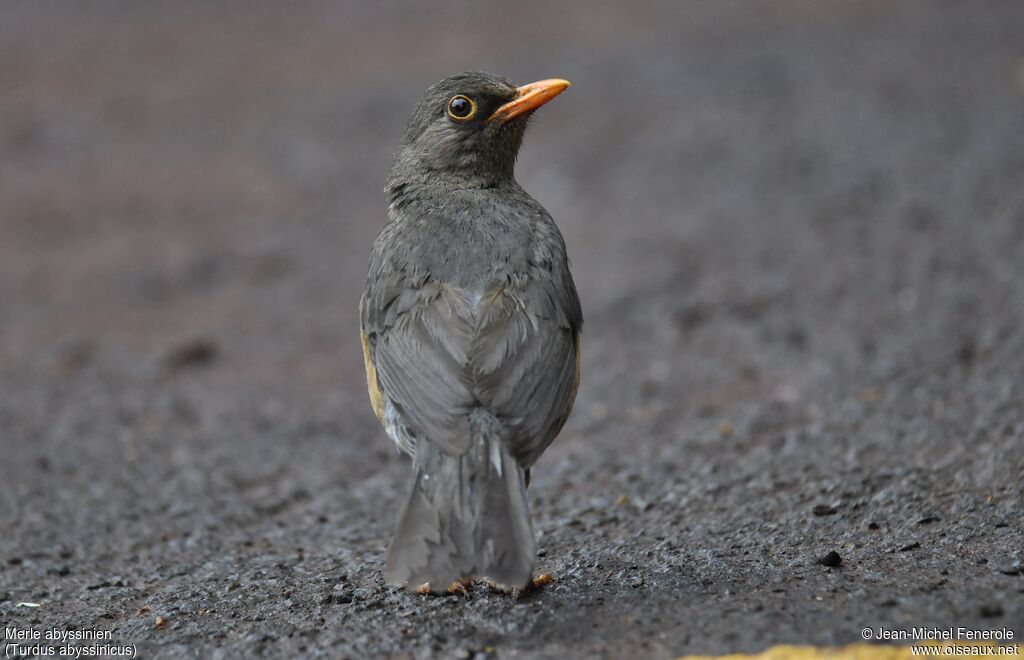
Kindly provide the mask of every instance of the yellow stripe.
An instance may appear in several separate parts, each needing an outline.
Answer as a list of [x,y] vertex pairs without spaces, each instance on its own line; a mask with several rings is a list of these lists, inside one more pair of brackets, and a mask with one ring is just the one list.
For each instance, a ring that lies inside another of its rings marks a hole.
[[364,357],[364,365],[366,373],[367,385],[369,397],[374,411],[379,420],[383,421],[383,400],[382,391],[379,386],[376,370],[371,357],[368,342],[368,338],[365,332],[361,331],[360,334]]
[[920,651],[915,655],[912,646],[892,646],[868,644],[856,644],[843,647],[823,647],[783,645],[771,647],[758,654],[734,654],[718,656],[684,656],[678,660],[908,660],[912,658],[998,657],[1005,658],[1019,658],[1024,650],[1017,645],[1010,645],[1000,648],[998,644],[986,641],[970,642],[944,642],[928,641],[914,646]]

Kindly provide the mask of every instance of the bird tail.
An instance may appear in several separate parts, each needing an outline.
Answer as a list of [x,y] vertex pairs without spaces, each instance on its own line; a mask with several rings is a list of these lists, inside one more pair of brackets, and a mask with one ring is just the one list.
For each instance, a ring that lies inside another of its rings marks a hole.
[[434,593],[444,593],[454,584],[481,577],[510,590],[524,587],[531,581],[536,547],[527,504],[525,471],[510,453],[502,440],[499,421],[479,408],[469,417],[473,444],[461,455],[447,453],[435,444],[420,438],[416,445],[413,482],[389,554],[385,574],[388,583],[417,589],[428,583]]

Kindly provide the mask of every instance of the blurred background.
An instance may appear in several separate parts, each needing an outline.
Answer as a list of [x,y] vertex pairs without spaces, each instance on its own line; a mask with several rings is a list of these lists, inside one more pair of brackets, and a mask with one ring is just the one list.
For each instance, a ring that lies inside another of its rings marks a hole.
[[[655,656],[694,651],[757,650],[775,642],[846,643],[879,623],[1021,625],[1022,474],[1024,467],[1024,4],[1017,2],[542,2],[513,3],[7,2],[0,7],[0,451],[0,618],[30,624],[101,626],[157,651],[302,654],[345,642],[352,654],[459,652],[540,655],[642,648]],[[387,219],[381,189],[403,124],[426,86],[462,70],[489,70],[521,82],[564,76],[574,87],[535,115],[519,160],[518,179],[553,215],[565,236],[586,315],[583,381],[574,417],[535,471],[531,505],[554,586],[525,604],[481,594],[472,609],[391,593],[378,578],[409,467],[391,448],[366,402],[356,317],[371,241]],[[833,549],[843,558],[842,570],[817,563]]]

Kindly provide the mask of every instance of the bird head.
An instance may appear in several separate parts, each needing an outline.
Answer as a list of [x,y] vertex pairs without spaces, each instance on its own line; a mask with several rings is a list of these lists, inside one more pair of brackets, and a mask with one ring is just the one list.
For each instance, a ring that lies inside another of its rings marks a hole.
[[463,73],[443,80],[430,87],[419,101],[408,123],[396,153],[388,184],[389,190],[415,182],[430,182],[458,187],[490,187],[511,178],[527,121],[532,112],[565,90],[571,83],[560,79],[549,79],[517,87],[506,78],[486,73]]

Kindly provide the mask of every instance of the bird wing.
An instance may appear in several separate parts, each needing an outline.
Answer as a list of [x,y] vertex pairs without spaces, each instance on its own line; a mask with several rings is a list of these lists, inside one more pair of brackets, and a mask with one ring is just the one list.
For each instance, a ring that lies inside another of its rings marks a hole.
[[509,431],[506,441],[511,452],[524,467],[529,467],[554,439],[564,424],[572,407],[579,381],[579,321],[574,286],[557,286],[549,278],[539,278],[493,289],[484,296],[479,312],[470,357],[475,396]]
[[519,462],[528,468],[556,436],[569,415],[579,381],[579,327],[558,304],[549,283],[533,281],[520,288],[497,287],[477,298],[454,286],[428,281],[414,285],[369,287],[361,303],[362,331],[369,389],[378,416],[382,418],[382,397],[387,396],[414,435],[428,438],[449,452],[462,453],[470,447],[469,413],[476,407],[484,407],[502,422],[507,431],[506,443]]
[[466,377],[466,353],[471,340],[471,329],[460,312],[462,300],[458,290],[431,281],[407,282],[368,286],[361,304],[362,331],[366,338],[368,381],[376,382],[380,395],[390,401],[406,426],[418,437],[426,437],[451,453],[461,453],[469,449],[470,437],[468,415],[476,401]]
[[388,401],[414,436],[427,438],[448,452],[463,453],[470,445],[469,413],[481,406],[502,422],[508,449],[524,467],[529,467],[557,435],[569,415],[579,381],[579,334],[582,322],[578,297],[560,246],[561,257],[527,265],[527,272],[506,276],[481,293],[433,278],[430,270],[412,266],[394,246],[399,243],[395,225],[389,225],[378,239],[371,258],[370,275],[359,307],[369,394],[379,418],[384,419]]

